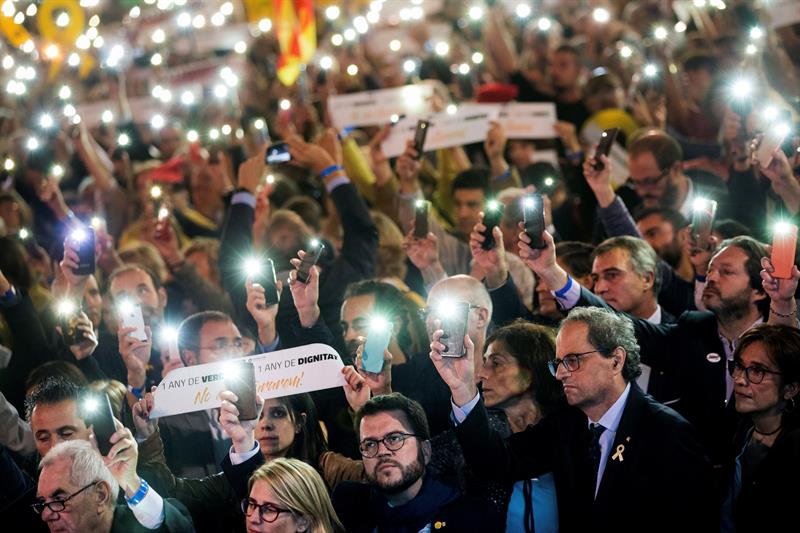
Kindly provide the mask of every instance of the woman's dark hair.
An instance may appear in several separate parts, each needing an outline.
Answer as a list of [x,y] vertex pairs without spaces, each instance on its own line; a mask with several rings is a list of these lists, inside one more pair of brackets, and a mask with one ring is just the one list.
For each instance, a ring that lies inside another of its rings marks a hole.
[[26,290],[31,287],[33,280],[27,261],[25,252],[23,247],[18,241],[11,237],[0,237],[0,269],[11,284]]
[[[800,330],[791,326],[762,324],[751,329],[744,333],[740,338],[734,354],[734,360],[741,360],[741,355],[746,348],[756,343],[761,343],[767,355],[774,363],[781,375],[780,384],[800,383]],[[796,408],[785,414],[795,419],[800,421],[800,411]],[[800,397],[795,397],[795,403],[800,401]]]
[[506,350],[518,363],[522,371],[527,371],[531,376],[531,385],[530,390],[541,412],[545,416],[555,407],[563,392],[561,383],[553,378],[547,366],[547,362],[555,358],[556,353],[554,340],[555,334],[553,329],[521,320],[516,321],[496,330],[486,339],[485,346],[487,347],[494,342],[502,343]]
[[[319,470],[319,456],[328,449],[326,441],[320,425],[314,402],[308,393],[299,394],[274,398],[288,409],[290,418],[293,424],[299,424],[301,428],[300,432],[296,434],[294,440],[287,453],[287,457],[299,459]],[[303,414],[305,414],[305,421],[303,421]]]

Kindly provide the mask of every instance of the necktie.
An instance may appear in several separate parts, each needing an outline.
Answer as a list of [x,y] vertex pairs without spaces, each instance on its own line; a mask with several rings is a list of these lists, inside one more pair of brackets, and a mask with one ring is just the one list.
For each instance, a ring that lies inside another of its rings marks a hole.
[[590,434],[589,453],[592,463],[592,484],[591,486],[593,495],[595,493],[597,485],[598,473],[601,455],[601,448],[599,440],[605,429],[601,424],[590,423]]

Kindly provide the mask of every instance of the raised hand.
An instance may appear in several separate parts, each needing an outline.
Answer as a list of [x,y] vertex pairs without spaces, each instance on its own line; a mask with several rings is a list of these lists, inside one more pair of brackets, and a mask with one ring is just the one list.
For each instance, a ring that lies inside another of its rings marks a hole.
[[474,379],[474,345],[468,335],[465,335],[464,343],[466,350],[466,355],[461,357],[447,357],[441,356],[445,347],[440,341],[443,333],[440,322],[436,319],[435,324],[436,329],[432,336],[430,357],[437,371],[451,391],[453,402],[459,406],[467,405],[477,394],[477,389]]
[[78,344],[69,346],[69,350],[77,360],[81,360],[92,355],[98,345],[98,341],[94,331],[93,326],[87,315],[83,312],[81,312],[76,322],[76,329],[82,335],[82,339]]
[[[292,270],[289,274],[289,286],[300,320],[301,325],[306,328],[311,327],[316,323],[320,315],[320,310],[318,305],[319,291],[319,268],[315,266],[309,270],[309,278],[307,283],[303,283],[297,280],[297,270]],[[302,259],[305,255],[306,251],[300,250],[298,254],[299,259],[292,259],[291,262],[295,269],[299,268]]]
[[346,366],[341,370],[345,380],[343,388],[347,401],[353,412],[358,412],[367,402],[370,398],[371,394],[371,389],[367,386],[365,378],[358,373],[353,366]]
[[153,408],[154,402],[154,393],[157,387],[153,386],[151,391],[144,394],[142,398],[132,405],[132,415],[134,426],[136,430],[136,435],[139,439],[144,440],[148,439],[155,431],[157,427],[157,419],[150,419],[150,414]]
[[309,169],[317,176],[324,170],[329,167],[337,164],[333,156],[324,148],[317,144],[306,143],[302,138],[297,135],[291,135],[287,139],[290,154],[294,163]]
[[266,167],[265,165],[264,158],[267,146],[264,146],[255,156],[248,159],[239,166],[237,186],[245,189],[255,195],[257,191],[258,186],[261,182]]
[[596,196],[599,206],[603,208],[608,207],[613,201],[615,197],[615,193],[611,185],[610,170],[611,172],[611,164],[609,160],[606,156],[601,154],[599,157],[604,166],[602,170],[597,171],[594,167],[597,160],[593,157],[588,157],[583,164],[583,172],[588,184]]
[[114,419],[114,423],[117,430],[110,438],[112,446],[107,456],[103,458],[104,462],[125,493],[126,497],[131,498],[138,491],[141,481],[136,472],[136,468],[138,460],[138,445],[130,430],[124,427],[120,421]]
[[543,236],[546,247],[543,249],[535,249],[530,247],[531,241],[530,237],[525,233],[523,224],[521,222],[518,227],[523,230],[519,235],[518,247],[519,249],[519,256],[528,267],[542,279],[551,290],[558,290],[566,284],[567,280],[567,274],[556,262],[556,258],[555,247],[553,239],[549,232],[544,231]]
[[146,381],[146,369],[151,356],[152,346],[152,333],[149,326],[144,326],[148,341],[140,341],[129,334],[136,330],[133,328],[120,327],[117,333],[118,337],[118,349],[128,373],[128,384],[136,388],[140,388],[144,386]]
[[355,367],[363,378],[369,388],[375,396],[389,394],[392,392],[391,383],[391,370],[393,357],[388,349],[384,350],[383,359],[383,365],[380,373],[375,373],[364,370],[363,365],[363,357],[364,343],[362,342],[356,352]]
[[[247,296],[246,307],[257,324],[259,335],[259,341],[265,345],[271,344],[275,339],[275,321],[278,311],[278,303],[267,306],[264,287],[257,283],[253,283],[249,275],[245,283]],[[279,296],[279,298],[283,287],[282,282],[278,280],[276,286]]]
[[82,292],[82,288],[88,279],[90,275],[76,275],[74,271],[78,268],[79,260],[77,249],[74,242],[69,237],[64,240],[64,254],[62,259],[59,264],[60,269],[64,279],[68,282],[70,290],[75,289]]
[[[231,438],[235,453],[243,453],[251,451],[255,445],[254,431],[258,421],[258,417],[252,420],[239,421],[239,412],[234,403],[239,399],[232,391],[222,391],[219,396],[222,401],[220,408],[219,421],[227,435]],[[256,394],[256,412],[260,414],[264,403],[258,394]]]
[[[792,268],[791,277],[787,279],[779,278],[773,276],[775,269],[769,257],[765,257],[761,259],[762,270],[761,273],[762,285],[765,291],[770,298],[772,305],[776,311],[783,313],[785,309],[788,312],[795,307],[795,295],[800,277],[800,272],[795,264]],[[768,253],[771,253],[771,246],[767,246]]]
[[485,240],[484,232],[487,230],[483,223],[484,213],[480,212],[480,221],[474,227],[470,235],[469,243],[471,254],[475,263],[486,275],[486,284],[490,289],[498,287],[504,283],[508,275],[508,268],[502,233],[499,227],[495,226],[492,230],[496,246],[488,250],[483,249],[482,245]]

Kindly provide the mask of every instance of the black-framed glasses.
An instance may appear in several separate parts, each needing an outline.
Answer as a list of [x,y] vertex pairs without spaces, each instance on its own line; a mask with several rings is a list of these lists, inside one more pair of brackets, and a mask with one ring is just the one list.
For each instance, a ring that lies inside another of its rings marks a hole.
[[244,346],[244,341],[242,337],[237,337],[230,342],[226,339],[221,339],[214,341],[211,345],[207,346],[198,346],[197,348],[202,350],[219,351],[231,349],[237,349],[241,350]]
[[596,353],[604,353],[600,350],[593,350],[579,353],[571,353],[567,354],[562,358],[556,358],[547,362],[548,367],[552,375],[556,376],[559,365],[563,366],[568,372],[577,372],[580,368],[580,359],[588,355]]
[[292,510],[278,507],[271,503],[266,503],[260,504],[251,498],[246,498],[241,501],[241,509],[249,518],[257,508],[259,514],[259,518],[264,522],[269,523],[275,522],[281,513],[291,513]]
[[29,505],[37,515],[41,515],[46,507],[53,513],[59,513],[64,511],[67,503],[76,496],[100,482],[98,479],[73,493],[64,499],[55,499],[48,501],[42,501]]
[[635,189],[639,188],[652,187],[657,185],[665,179],[670,172],[670,169],[668,169],[663,171],[657,176],[646,177],[635,181],[632,177],[627,177],[626,184],[630,187]]
[[[424,321],[432,314],[436,317],[436,312],[437,310],[435,306],[433,307],[426,307],[418,309],[417,312],[420,318]],[[480,306],[473,304],[469,304],[469,309],[471,310],[480,309]]]
[[368,458],[373,458],[378,454],[379,444],[383,443],[386,449],[393,452],[401,449],[408,438],[417,437],[417,435],[408,433],[398,432],[393,432],[386,435],[381,439],[363,439],[359,445],[359,449],[362,456]]
[[766,374],[781,375],[783,374],[781,372],[773,371],[760,366],[753,366],[745,367],[740,361],[734,360],[732,361],[728,361],[728,369],[729,373],[734,379],[744,374],[746,380],[752,384],[760,384],[763,380]]

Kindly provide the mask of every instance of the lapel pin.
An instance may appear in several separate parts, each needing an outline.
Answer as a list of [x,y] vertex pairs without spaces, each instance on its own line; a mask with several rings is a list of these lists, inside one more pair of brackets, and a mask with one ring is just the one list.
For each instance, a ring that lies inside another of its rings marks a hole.
[[612,456],[612,460],[617,460],[623,463],[624,459],[623,454],[625,448],[623,444],[619,444],[616,449],[616,453]]
[[712,363],[717,363],[721,361],[721,356],[717,353],[708,353],[706,357],[707,361],[711,362]]

